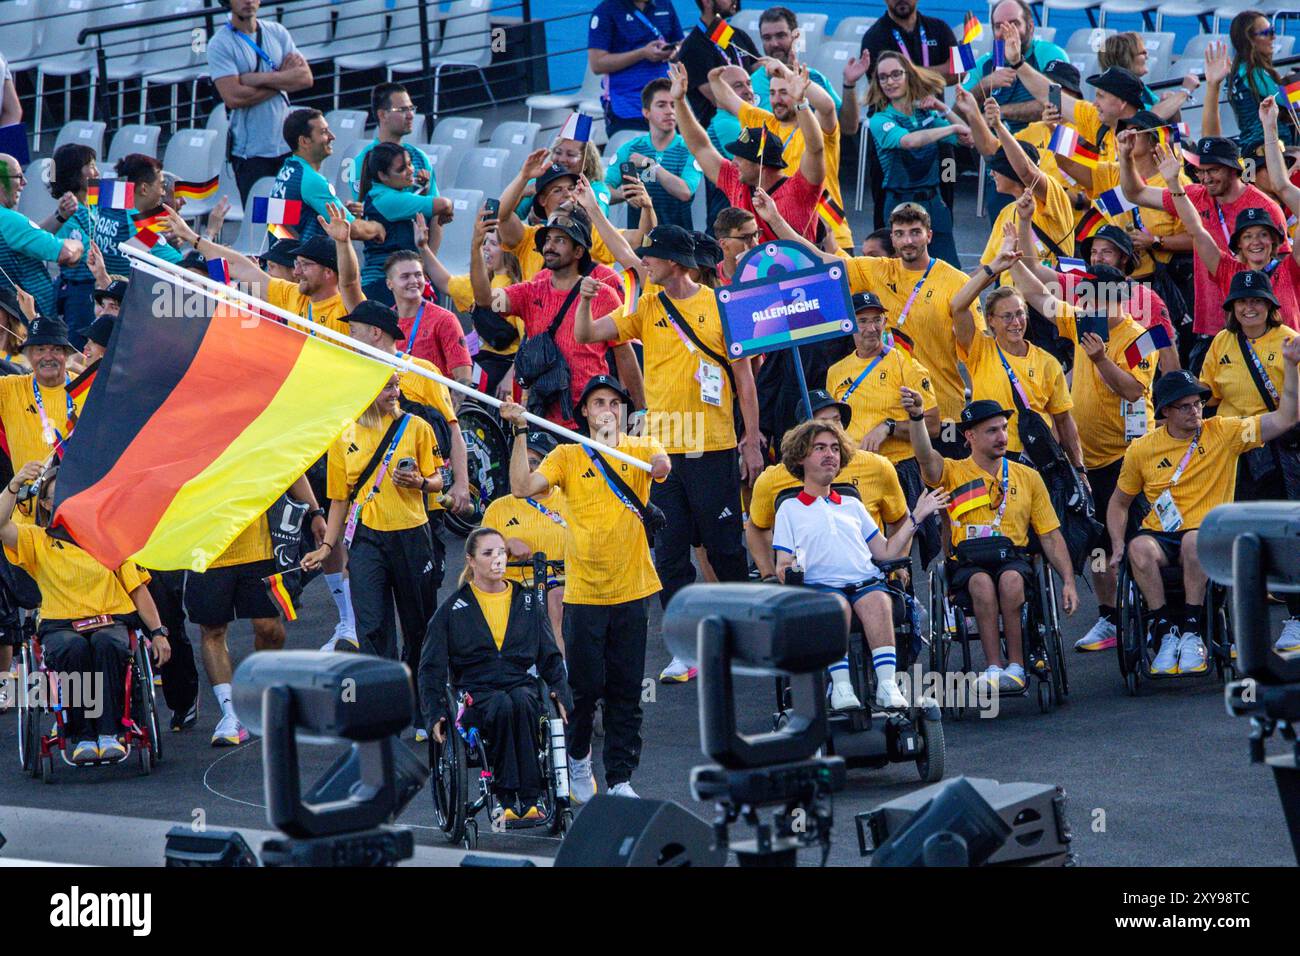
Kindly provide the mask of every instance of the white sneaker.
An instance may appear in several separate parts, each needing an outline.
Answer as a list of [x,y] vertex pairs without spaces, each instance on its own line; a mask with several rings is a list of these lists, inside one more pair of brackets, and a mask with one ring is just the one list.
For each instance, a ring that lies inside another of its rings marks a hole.
[[1294,618],[1288,618],[1284,623],[1281,634],[1274,646],[1274,650],[1280,653],[1287,653],[1300,651],[1300,619]]
[[833,682],[831,691],[830,706],[832,710],[839,711],[861,709],[862,705],[854,692],[852,685],[847,681],[842,682]]
[[988,684],[990,688],[997,689],[1000,687],[1000,681],[1002,673],[1002,669],[1000,665],[994,664],[990,664],[982,674],[977,679],[977,683],[982,682]]
[[1159,650],[1151,666],[1151,672],[1157,674],[1179,674],[1179,651],[1181,640],[1178,627],[1174,626],[1166,633],[1162,639]]
[[344,620],[338,620],[334,632],[331,638],[321,646],[320,650],[325,652],[344,651],[359,651],[359,644],[354,625]]
[[1025,672],[1022,665],[1012,662],[1006,668],[1001,670],[998,676],[998,688],[1000,693],[1017,693],[1025,689],[1026,681]]
[[909,706],[908,701],[901,692],[895,680],[879,680],[876,691],[875,702],[877,707],[889,709],[903,709]]
[[622,782],[612,786],[609,790],[609,795],[614,796],[625,797],[639,799],[639,795],[634,791],[629,782]]
[[1117,630],[1114,624],[1105,618],[1099,618],[1085,635],[1075,642],[1074,646],[1075,652],[1099,651],[1114,648],[1117,637]]
[[687,664],[675,656],[668,666],[663,669],[659,677],[660,683],[686,683],[698,676],[698,669]]
[[586,758],[580,760],[571,756],[568,759],[568,767],[570,798],[573,803],[586,803],[595,796],[597,789],[592,772],[592,759],[590,755]]
[[1205,672],[1208,668],[1205,645],[1198,633],[1190,632],[1182,635],[1179,645],[1178,656],[1178,674],[1193,674]]
[[211,745],[215,747],[224,746],[237,746],[249,740],[251,733],[240,723],[235,715],[231,713],[223,716],[216,727],[211,738]]

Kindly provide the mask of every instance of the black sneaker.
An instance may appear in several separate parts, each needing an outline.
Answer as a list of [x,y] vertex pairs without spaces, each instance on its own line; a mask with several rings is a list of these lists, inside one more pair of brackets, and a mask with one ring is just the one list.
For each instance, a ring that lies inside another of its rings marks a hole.
[[198,715],[198,702],[196,700],[189,710],[183,714],[179,713],[173,713],[171,720],[170,727],[173,732],[180,732],[192,726],[196,723]]

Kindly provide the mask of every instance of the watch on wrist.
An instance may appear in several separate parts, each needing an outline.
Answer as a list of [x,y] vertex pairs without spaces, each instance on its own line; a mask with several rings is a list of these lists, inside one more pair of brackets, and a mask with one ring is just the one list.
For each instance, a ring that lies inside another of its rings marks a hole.
[[148,632],[148,636],[152,638],[160,636],[165,637],[169,637],[169,630],[164,626],[160,626],[153,629]]
[[918,415],[911,415],[909,412],[909,420],[913,422],[921,422],[924,418],[924,414]]
[[884,422],[887,428],[887,432],[890,437],[894,436],[896,430],[897,424],[896,420],[887,418]]
[[996,273],[991,269],[989,265],[985,263],[986,264],[982,264],[982,268],[989,278],[996,278]]
[[318,506],[318,507],[309,510],[308,515],[309,519],[313,519],[317,517],[326,517],[326,513],[324,509]]
[[516,425],[512,427],[512,435],[515,437],[527,436],[529,429],[525,426],[520,426]]
[[796,106],[796,111],[804,111],[810,109],[811,105],[806,98],[799,102]]

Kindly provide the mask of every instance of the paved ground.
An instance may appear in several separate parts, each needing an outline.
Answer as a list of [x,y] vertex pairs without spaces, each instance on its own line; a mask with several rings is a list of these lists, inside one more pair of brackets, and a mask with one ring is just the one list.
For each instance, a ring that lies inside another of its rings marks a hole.
[[[1212,678],[1146,688],[1139,698],[1130,698],[1123,688],[1113,653],[1070,656],[1071,700],[1058,712],[1042,716],[1031,699],[1004,702],[1001,717],[946,724],[948,773],[1059,784],[1066,789],[1077,854],[1084,865],[1277,865],[1294,863],[1270,772],[1247,763],[1246,723],[1225,716],[1220,685]],[[59,766],[56,785],[46,786],[18,774],[14,715],[0,716],[0,804],[188,821],[201,812],[209,826],[265,829],[259,742],[231,750],[213,750],[207,743],[218,712],[207,686],[202,689],[200,726],[182,735],[168,734],[166,762],[153,777],[141,778],[133,765],[83,771]],[[693,802],[689,792],[689,769],[704,762],[699,749],[695,686],[658,687],[655,700],[645,706],[645,752],[635,784],[642,796],[676,800],[707,819],[712,809]],[[851,771],[848,790],[835,800],[837,828],[831,862],[848,866],[858,862],[852,816],[919,786],[913,766],[899,763],[882,771]],[[289,647],[315,648],[331,631],[335,613],[321,582],[307,588],[299,621],[290,626]],[[769,727],[772,691],[769,681],[741,678],[738,693],[740,718],[751,732]],[[557,843],[541,837],[491,835],[485,830],[480,849],[551,855]],[[420,844],[439,845],[427,789],[408,808],[400,822],[414,828]],[[1067,648],[1094,620],[1095,604],[1085,589],[1083,610],[1066,624]],[[333,748],[306,747],[303,756],[304,778],[320,772],[334,756]],[[668,659],[659,636],[656,604],[646,674],[653,677]],[[237,659],[251,650],[251,631],[239,623],[231,631],[231,645]],[[967,250],[982,247],[982,233],[963,230],[958,247]],[[460,569],[457,559],[447,574],[451,581]],[[459,539],[452,539],[450,550],[459,552]]]

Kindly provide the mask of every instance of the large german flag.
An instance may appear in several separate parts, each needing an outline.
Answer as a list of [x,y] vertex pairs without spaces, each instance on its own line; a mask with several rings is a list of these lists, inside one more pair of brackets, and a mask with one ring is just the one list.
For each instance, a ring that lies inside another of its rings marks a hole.
[[204,569],[296,480],[374,399],[393,371],[383,364],[275,322],[255,319],[240,306],[217,302],[171,283],[139,275],[131,284],[107,352],[96,375],[60,470],[53,524],[106,566],[114,569],[128,559],[157,570]]

